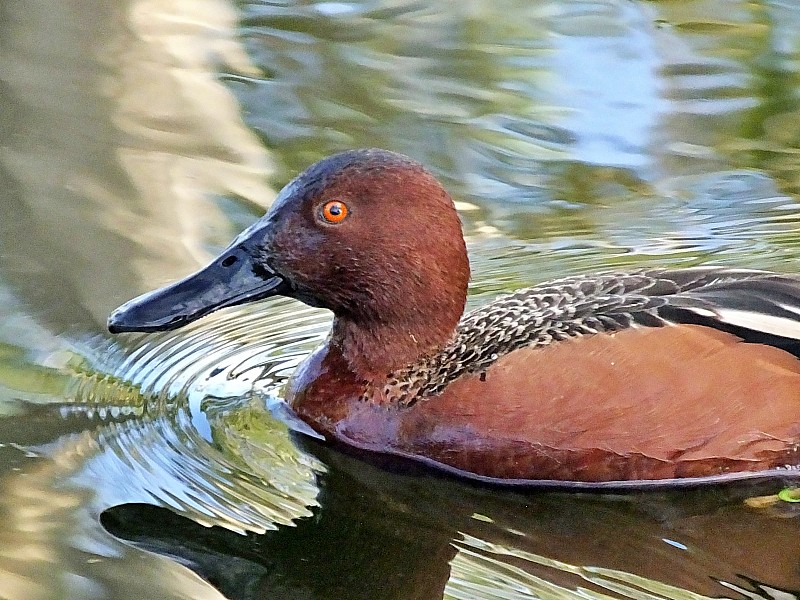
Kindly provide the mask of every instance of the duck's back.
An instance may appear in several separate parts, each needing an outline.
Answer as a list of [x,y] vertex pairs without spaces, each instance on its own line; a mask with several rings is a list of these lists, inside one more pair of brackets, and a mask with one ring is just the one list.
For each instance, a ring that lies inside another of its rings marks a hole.
[[799,464],[800,405],[800,279],[757,271],[700,268],[683,270],[604,274],[565,279],[508,295],[463,317],[453,342],[440,354],[395,375],[383,393],[400,401],[395,450],[427,458],[459,470],[493,478],[594,481],[639,480],[709,476],[733,472],[752,472]]

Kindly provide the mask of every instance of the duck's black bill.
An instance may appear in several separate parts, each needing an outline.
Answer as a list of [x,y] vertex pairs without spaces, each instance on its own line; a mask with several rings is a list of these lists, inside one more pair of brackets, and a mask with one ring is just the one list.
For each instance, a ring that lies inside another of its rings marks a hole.
[[283,277],[260,266],[256,266],[245,252],[229,251],[203,269],[176,283],[140,296],[119,307],[108,318],[108,328],[111,333],[132,332],[153,332],[177,329],[218,309],[250,302],[277,295],[287,294],[291,288]]

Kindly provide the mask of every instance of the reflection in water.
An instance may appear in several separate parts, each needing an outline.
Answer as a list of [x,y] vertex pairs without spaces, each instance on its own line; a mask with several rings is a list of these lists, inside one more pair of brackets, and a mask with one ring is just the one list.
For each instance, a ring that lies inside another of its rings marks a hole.
[[[230,86],[250,110],[247,120],[288,163],[280,179],[345,146],[381,145],[410,154],[431,165],[455,195],[481,207],[464,215],[470,232],[503,232],[529,256],[549,253],[548,260],[526,260],[527,266],[502,275],[507,290],[513,277],[523,283],[613,265],[727,263],[765,268],[800,257],[793,232],[800,226],[788,185],[731,147],[748,141],[741,122],[763,98],[751,75],[774,48],[793,57],[795,32],[786,27],[764,27],[761,22],[797,19],[797,11],[775,5],[763,10],[741,3],[720,22],[716,3],[568,2],[466,4],[441,12],[421,3],[397,1],[388,10],[384,3],[351,3],[330,14],[319,5],[289,6],[245,4],[244,32],[254,60],[267,74],[263,80],[231,78]],[[725,216],[701,189],[727,188],[737,178],[742,194],[758,212],[751,221],[735,214],[734,204]],[[798,111],[797,100],[780,104],[780,110]],[[761,236],[742,233],[759,224]],[[791,87],[789,77],[768,79]],[[792,145],[780,149],[793,157]]]
[[0,593],[5,598],[31,600],[51,600],[55,598],[191,598],[216,600],[223,597],[189,570],[176,563],[142,553],[133,554],[121,543],[117,542],[96,525],[97,511],[86,510],[92,496],[85,485],[73,486],[66,481],[67,477],[83,466],[85,459],[98,453],[97,443],[88,435],[77,435],[62,442],[52,461],[40,461],[33,465],[29,464],[27,476],[7,477],[0,488],[1,497],[0,506],[3,516],[0,528]]
[[[80,433],[64,436],[53,444],[34,446],[34,456],[42,457],[38,465],[29,464],[24,477],[10,477],[0,497],[8,505],[0,536],[13,551],[0,552],[0,580],[8,583],[4,598],[52,598],[71,568],[83,578],[127,578],[125,566],[82,569],[81,556],[89,552],[93,564],[122,555],[133,561],[136,556],[104,536],[95,519],[107,507],[134,501],[168,507],[200,524],[221,526],[240,533],[273,530],[312,515],[311,508],[318,505],[316,475],[326,470],[321,462],[293,445],[286,426],[265,411],[265,396],[253,390],[254,381],[274,383],[309,350],[302,346],[319,342],[319,312],[307,310],[296,315],[293,322],[306,337],[295,337],[290,344],[273,346],[283,333],[271,330],[284,324],[277,319],[263,318],[254,332],[247,313],[216,321],[189,336],[141,338],[131,353],[139,358],[126,362],[107,355],[105,365],[118,365],[115,377],[92,370],[85,361],[50,367],[27,368],[27,375],[38,369],[49,386],[38,386],[54,395],[72,393],[70,405],[44,406],[37,415],[28,410],[26,417],[51,421],[60,410]],[[116,597],[161,598],[191,593],[191,597],[217,597],[180,569],[150,560],[152,572],[179,573],[178,579],[166,576],[145,593],[134,594],[123,585]],[[235,392],[237,385],[249,391],[244,395],[223,397],[211,395],[224,386]],[[0,385],[14,385],[16,381],[0,359]],[[91,597],[81,587],[70,584],[68,597]],[[3,439],[16,439],[5,429],[13,426],[11,420],[0,421]],[[34,445],[38,439],[16,437],[18,444]],[[41,571],[47,563],[59,563],[64,569]],[[60,524],[58,529],[40,526],[41,519]],[[41,530],[41,537],[23,534]],[[20,547],[16,540],[23,538],[26,545]]]
[[[718,263],[792,271],[799,262],[798,160],[800,9],[791,2],[575,0],[438,3],[413,0],[334,2],[129,1],[113,4],[72,0],[7,4],[0,15],[0,411],[0,596],[11,598],[418,598],[609,598],[789,597],[800,591],[800,522],[792,507],[753,508],[742,499],[778,490],[747,487],[664,494],[589,496],[510,492],[480,488],[418,472],[376,468],[290,432],[279,398],[286,377],[327,332],[328,316],[285,300],[224,312],[175,333],[110,339],[102,328],[108,311],[122,301],[192,270],[264,210],[278,185],[321,156],[353,146],[380,146],[410,154],[431,166],[460,202],[473,263],[472,306],[499,292],[560,275],[612,266]],[[102,524],[135,547],[112,538],[98,524]]]
[[[135,336],[128,355],[112,369],[116,387],[130,390],[123,406],[139,405],[142,409],[135,419],[127,419],[98,429],[93,436],[103,457],[85,464],[83,477],[119,481],[121,485],[107,490],[98,501],[105,506],[132,501],[155,501],[206,525],[220,525],[239,532],[262,532],[280,525],[290,526],[297,518],[312,515],[308,507],[317,505],[315,474],[325,470],[320,462],[299,450],[290,440],[288,425],[272,417],[264,405],[274,404],[275,384],[282,383],[298,363],[319,341],[327,322],[318,311],[307,309],[295,311],[290,321],[279,315],[287,300],[237,309],[177,332],[151,336]],[[96,396],[92,386],[108,387],[108,377],[97,372],[84,375],[72,408]],[[108,411],[113,395],[104,393],[101,408]]]
[[[242,537],[218,528],[206,529],[152,506],[131,504],[108,509],[101,518],[108,530],[142,548],[178,557],[232,599],[282,597],[300,589],[311,597],[404,598],[526,598],[604,597],[698,599],[702,597],[741,597],[731,592],[737,588],[752,597],[769,597],[770,586],[793,594],[800,590],[796,572],[797,536],[789,521],[774,518],[762,511],[742,512],[741,498],[759,490],[742,488],[662,495],[604,497],[596,495],[521,494],[475,487],[422,474],[398,474],[316,448],[333,469],[323,477],[321,503],[313,519],[300,519],[295,528]],[[763,580],[741,575],[752,571],[757,564]],[[763,534],[771,544],[753,543],[755,536]],[[747,515],[744,526],[736,515]]]
[[665,58],[666,94],[680,109],[663,122],[661,130],[672,139],[660,147],[666,150],[664,167],[707,171],[710,163],[746,168],[757,168],[767,170],[783,191],[797,194],[797,119],[799,107],[795,91],[797,83],[796,60],[798,27],[800,16],[792,2],[736,3],[720,11],[714,2],[693,2],[682,6],[666,2],[659,6],[659,15],[667,31],[675,31],[673,35],[663,38],[662,53]]
[[627,598],[685,600],[699,600],[707,597],[626,572],[589,566],[585,567],[568,564],[545,557],[511,549],[475,538],[466,536],[462,543],[457,544],[458,552],[451,562],[451,578],[444,597],[462,600],[477,598],[493,599],[556,598],[570,595],[571,589],[530,573],[523,568],[506,562],[510,556],[539,566],[550,567],[564,574],[573,574],[603,590],[585,589],[580,590],[583,597],[593,600],[608,599],[608,591]]
[[[0,179],[3,197],[0,203],[0,262],[3,278],[22,292],[32,311],[59,332],[79,326],[83,330],[101,330],[113,299],[121,300],[165,279],[184,274],[208,259],[209,229],[216,229],[226,241],[236,228],[215,195],[232,194],[248,202],[257,215],[275,195],[264,181],[272,169],[266,154],[240,119],[236,101],[215,79],[212,68],[221,63],[252,75],[256,72],[233,41],[234,10],[223,0],[208,0],[187,6],[166,2],[137,2],[109,6],[77,0],[52,6],[43,1],[5,7],[0,25],[0,62],[4,64],[0,100],[12,113],[3,122],[3,143],[0,147]],[[52,302],[55,295],[74,298],[71,302]]]

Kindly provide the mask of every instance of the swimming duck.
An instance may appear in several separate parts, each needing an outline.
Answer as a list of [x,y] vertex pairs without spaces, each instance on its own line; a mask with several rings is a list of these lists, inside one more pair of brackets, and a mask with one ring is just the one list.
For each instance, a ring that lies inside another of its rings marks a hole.
[[522,289],[463,315],[470,269],[459,217],[449,194],[427,170],[408,157],[383,150],[367,149],[341,153],[317,162],[287,185],[264,217],[240,234],[216,260],[188,278],[130,301],[111,313],[108,324],[111,333],[172,330],[221,308],[282,294],[335,313],[329,340],[297,369],[285,398],[297,416],[329,440],[365,450],[415,459],[458,475],[507,484],[602,486],[656,483],[680,484],[790,474],[800,463],[800,277],[762,271],[713,267],[605,272],[565,278]]

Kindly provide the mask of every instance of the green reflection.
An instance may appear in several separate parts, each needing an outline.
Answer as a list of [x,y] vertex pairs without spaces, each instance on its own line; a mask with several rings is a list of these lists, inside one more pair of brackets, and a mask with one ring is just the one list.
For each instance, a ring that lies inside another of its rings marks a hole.
[[8,344],[0,343],[0,386],[7,388],[24,395],[25,399],[30,401],[34,397],[58,398],[64,395],[68,381],[68,377],[59,371],[31,363],[25,350]]
[[[2,557],[4,596],[19,598],[219,597],[219,592],[172,561],[138,553],[106,537],[94,517],[104,508],[135,502],[167,506],[193,521],[235,529],[207,557],[227,594],[378,598],[387,587],[399,598],[465,594],[510,597],[535,580],[540,597],[725,595],[739,584],[750,597],[768,593],[736,575],[793,592],[800,590],[796,520],[754,511],[733,502],[686,513],[680,499],[630,498],[610,508],[600,499],[518,496],[378,472],[323,449],[318,461],[262,405],[325,334],[328,318],[285,304],[225,315],[175,337],[109,342],[102,330],[107,312],[123,300],[194,269],[264,209],[278,186],[321,156],[353,146],[379,146],[412,154],[442,178],[457,200],[476,207],[462,212],[473,264],[471,304],[541,280],[598,269],[713,263],[795,271],[800,258],[799,147],[800,8],[793,2],[592,0],[437,3],[431,1],[123,3],[102,6],[74,0],[60,3],[8,3],[0,13],[0,278],[25,308],[14,308],[0,295],[3,326],[19,313],[32,318],[0,335],[0,412],[22,409],[3,422]],[[196,527],[152,548],[172,557],[216,530]],[[140,525],[163,530],[164,514],[144,513]],[[246,541],[245,564],[223,559]],[[663,543],[681,537],[692,552]],[[47,449],[27,457],[27,443]],[[336,465],[317,487],[324,465]]]

